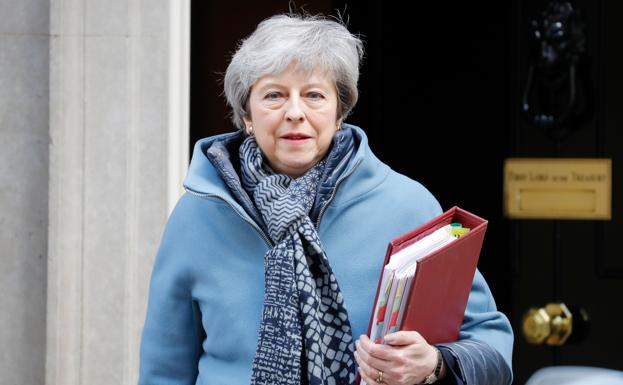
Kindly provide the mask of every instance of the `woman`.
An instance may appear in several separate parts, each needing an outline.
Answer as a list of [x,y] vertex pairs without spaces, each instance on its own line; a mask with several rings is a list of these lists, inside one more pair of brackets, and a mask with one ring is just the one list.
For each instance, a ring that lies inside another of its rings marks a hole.
[[185,184],[186,189],[167,224],[153,270],[148,309],[141,346],[140,384],[353,384],[358,372],[368,384],[381,383],[401,385],[439,381],[473,384],[508,384],[511,380],[512,331],[507,319],[500,313],[482,276],[476,273],[459,341],[431,346],[415,331],[393,333],[381,344],[375,344],[365,337],[381,265],[388,241],[441,213],[441,208],[432,195],[418,183],[391,170],[372,154],[362,129],[342,122],[356,104],[362,43],[339,22],[321,17],[281,15],[265,20],[238,48],[225,74],[225,93],[239,131],[198,140]]

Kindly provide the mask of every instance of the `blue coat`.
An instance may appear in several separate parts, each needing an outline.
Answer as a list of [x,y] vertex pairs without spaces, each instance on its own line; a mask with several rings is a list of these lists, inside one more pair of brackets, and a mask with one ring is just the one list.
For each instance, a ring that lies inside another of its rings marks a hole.
[[[231,138],[239,133],[229,133],[197,141],[185,185],[187,192],[181,197],[167,223],[152,272],[147,314],[142,336],[139,383],[145,385],[176,384],[235,385],[249,384],[262,312],[264,289],[264,254],[271,248],[261,229],[237,202],[205,152],[215,140]],[[379,275],[389,240],[422,224],[443,211],[436,199],[420,184],[392,170],[373,155],[364,132],[356,126],[344,124],[343,128],[353,130],[357,149],[318,222],[318,232],[343,293],[355,339],[366,333]],[[497,377],[493,383],[509,383],[513,337],[508,319],[496,309],[494,300],[482,275],[477,271],[461,330],[460,341],[444,345],[459,362],[466,383],[482,383],[484,379]]]

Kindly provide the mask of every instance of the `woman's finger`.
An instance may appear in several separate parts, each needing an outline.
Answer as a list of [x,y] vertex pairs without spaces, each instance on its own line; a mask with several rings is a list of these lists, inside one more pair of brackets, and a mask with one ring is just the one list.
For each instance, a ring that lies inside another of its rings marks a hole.
[[362,369],[361,366],[359,369],[358,367],[359,373],[360,375],[367,385],[375,385],[377,384],[376,380],[376,376],[375,378],[372,378],[365,373]]
[[387,361],[391,361],[394,357],[394,353],[392,348],[383,344],[377,344],[372,341],[366,336],[362,335],[358,341],[360,347],[364,350],[371,356],[380,360]]
[[395,345],[393,346],[402,345],[420,344],[422,343],[426,344],[427,342],[419,332],[415,331],[400,331],[391,333],[384,336],[384,342],[390,345]]
[[[379,370],[371,366],[367,363],[361,359],[360,355],[355,351],[355,357],[359,366],[359,370],[362,377],[367,377],[363,379],[367,382],[367,384],[371,385],[376,384],[376,380]],[[372,382],[368,381],[369,378]]]
[[389,361],[379,359],[370,355],[365,349],[361,348],[361,344],[358,340],[356,343],[356,348],[357,348],[356,352],[361,360],[362,360],[368,365],[373,368],[387,372],[391,366],[391,362]]

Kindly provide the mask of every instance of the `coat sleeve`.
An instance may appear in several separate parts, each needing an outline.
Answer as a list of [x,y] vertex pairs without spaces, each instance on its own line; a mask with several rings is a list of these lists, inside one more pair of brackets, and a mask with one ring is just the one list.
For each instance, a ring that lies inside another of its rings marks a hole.
[[184,221],[176,221],[174,212],[166,227],[155,261],[151,277],[147,312],[141,339],[139,385],[185,385],[195,384],[198,373],[198,362],[202,349],[201,343],[205,336],[201,322],[201,317],[199,309],[191,294],[191,280],[187,265],[188,257],[184,255],[184,246],[187,242],[188,231],[183,228]]
[[494,299],[486,282],[480,272],[476,271],[458,341],[451,343],[438,344],[438,346],[449,351],[456,360],[463,382],[468,385],[479,384],[485,384],[506,385],[512,383],[512,363],[513,333],[510,323],[505,315],[497,310]]

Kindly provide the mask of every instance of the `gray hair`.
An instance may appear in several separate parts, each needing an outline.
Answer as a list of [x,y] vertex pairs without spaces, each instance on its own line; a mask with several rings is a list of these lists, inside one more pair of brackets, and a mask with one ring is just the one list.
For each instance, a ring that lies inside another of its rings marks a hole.
[[338,96],[338,117],[342,119],[346,118],[358,100],[358,91],[357,86],[360,62],[363,57],[363,44],[361,39],[350,33],[340,19],[336,20],[321,16],[282,14],[273,16],[261,22],[253,33],[241,42],[228,67],[224,79],[224,91],[226,99],[232,110],[232,121],[237,128],[245,129],[243,118],[248,118],[247,104],[251,88],[258,78],[267,75],[276,75],[285,70],[291,63],[295,63],[296,69],[311,72],[315,69],[320,69],[328,72],[335,84]]

